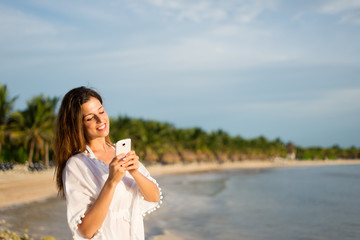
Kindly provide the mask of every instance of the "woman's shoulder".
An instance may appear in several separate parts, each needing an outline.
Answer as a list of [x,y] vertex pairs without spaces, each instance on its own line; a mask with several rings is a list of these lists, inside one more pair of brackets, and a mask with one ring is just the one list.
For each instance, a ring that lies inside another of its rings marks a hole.
[[[89,156],[85,153],[77,153],[72,156],[67,160],[66,165],[63,172],[63,177],[70,178],[80,179],[86,176],[92,172],[93,167],[91,164],[92,161],[89,161]],[[87,171],[87,169],[89,170],[91,171]]]
[[67,160],[66,165],[67,168],[80,167],[80,168],[88,165],[89,161],[88,160],[89,156],[85,153],[78,153],[73,155]]

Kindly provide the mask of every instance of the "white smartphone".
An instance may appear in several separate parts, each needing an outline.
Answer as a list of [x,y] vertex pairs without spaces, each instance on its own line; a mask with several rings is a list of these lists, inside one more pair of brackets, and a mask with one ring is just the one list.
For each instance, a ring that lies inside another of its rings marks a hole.
[[116,142],[115,146],[116,146],[115,150],[115,154],[116,156],[122,153],[126,154],[131,151],[131,139],[129,138],[125,139],[123,139]]

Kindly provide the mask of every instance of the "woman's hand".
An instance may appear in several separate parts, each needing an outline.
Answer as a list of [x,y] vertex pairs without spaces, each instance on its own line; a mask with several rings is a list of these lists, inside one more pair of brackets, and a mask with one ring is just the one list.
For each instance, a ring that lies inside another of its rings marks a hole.
[[121,164],[128,172],[132,175],[137,172],[137,171],[139,167],[139,158],[136,154],[135,151],[130,151],[130,152],[126,154],[126,156],[122,159]]
[[98,197],[91,207],[87,211],[82,219],[82,222],[78,224],[78,228],[81,234],[87,238],[91,239],[98,230],[102,225],[109,209],[112,200],[117,186],[124,176],[127,170],[125,166],[123,160],[125,156],[124,154],[119,154],[110,162],[109,167],[109,174],[108,178],[103,187]]
[[126,169],[132,176],[136,182],[143,196],[146,201],[155,202],[159,201],[160,192],[156,184],[146,177],[139,171],[138,170],[140,165],[139,161],[139,157],[136,155],[135,151],[130,151],[124,158],[122,162],[123,165]]
[[126,168],[124,165],[124,159],[125,155],[124,154],[120,154],[117,156],[110,162],[109,167],[109,175],[108,180],[115,184],[118,184],[124,176],[127,169]]

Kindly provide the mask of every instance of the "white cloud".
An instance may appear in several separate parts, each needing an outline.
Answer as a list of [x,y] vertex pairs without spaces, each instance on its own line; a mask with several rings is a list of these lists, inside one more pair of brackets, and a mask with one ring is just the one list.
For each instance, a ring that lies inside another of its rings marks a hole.
[[360,89],[339,89],[335,90],[330,90],[322,92],[318,92],[311,94],[306,98],[305,94],[301,100],[293,100],[291,99],[279,101],[273,101],[257,102],[243,103],[230,106],[226,109],[230,111],[252,113],[252,114],[259,113],[270,116],[274,116],[282,118],[290,118],[299,119],[316,118],[339,117],[343,117],[350,113],[357,112],[360,108]]
[[274,10],[277,4],[277,0],[251,0],[229,1],[198,1],[190,0],[192,1],[169,0],[170,1],[162,0],[146,0],[152,5],[160,8],[167,14],[173,15],[179,20],[189,20],[197,22],[208,20],[216,21],[216,22],[231,18],[232,20],[236,20],[238,22],[247,23],[252,21],[263,12],[267,10]]
[[360,24],[360,16],[359,12],[360,8],[360,0],[335,0],[328,2],[319,9],[320,13],[325,14],[336,15],[340,15],[340,22],[343,23]]
[[74,19],[78,19],[90,21],[95,21],[102,22],[113,23],[119,20],[119,16],[121,16],[121,11],[123,6],[121,3],[115,2],[105,4],[104,2],[90,1],[59,1],[37,0],[33,0],[28,2],[29,3],[43,10],[50,12],[56,13],[62,15],[63,19],[67,17]]
[[217,8],[213,6],[210,2],[206,1],[190,1],[186,2],[173,0],[169,1],[159,0],[149,0],[150,3],[156,6],[164,9],[168,12],[169,11],[173,11],[172,14],[177,16],[177,20],[190,20],[198,22],[205,20],[214,20],[216,21],[224,19],[228,16],[224,9]]
[[192,4],[189,8],[185,8],[179,13],[178,18],[180,20],[184,20],[188,19],[192,20],[196,22],[200,22],[200,21],[209,19],[217,21],[224,19],[227,17],[227,12],[225,11],[226,10],[213,8],[210,3],[206,2],[199,2],[201,3]]
[[148,0],[148,2],[156,6],[164,8],[177,9],[182,9],[183,7],[183,3],[175,0]]
[[342,12],[347,11],[355,10],[360,8],[360,0],[334,0],[330,1],[327,1],[327,3],[321,7],[320,12],[328,14],[337,14]]
[[347,13],[349,14],[345,14],[341,16],[340,22],[343,23],[350,23],[358,25],[360,25],[360,15],[355,13]]
[[216,26],[210,30],[210,34],[213,35],[211,38],[217,38],[221,37],[226,38],[231,37],[241,39],[256,39],[267,38],[272,36],[272,34],[270,30],[257,29],[253,27],[248,27],[244,25],[232,24],[222,24]]
[[265,11],[270,10],[275,10],[276,8],[277,3],[274,1],[242,1],[243,4],[237,8],[236,7],[235,16],[235,20],[236,20],[243,23],[247,23],[252,21],[256,19],[259,15]]
[[232,42],[224,42],[205,36],[197,36],[184,38],[172,43],[148,46],[142,48],[118,50],[109,52],[105,52],[97,54],[88,59],[93,59],[107,67],[113,66],[115,70],[119,65],[126,69],[139,68],[146,69],[150,69],[158,71],[182,71],[227,70],[232,70],[271,63],[287,61],[295,57],[291,51],[287,52],[279,52],[274,48],[269,48],[268,46],[253,48],[251,44],[246,42],[249,38],[242,40],[239,45]]
[[58,33],[57,29],[52,25],[41,20],[36,17],[28,15],[18,10],[15,10],[10,8],[4,7],[0,5],[0,31],[2,34],[2,38],[7,37],[18,37],[20,38],[34,36],[55,35],[59,34]]
[[[1,63],[8,65],[15,63],[19,65],[24,64],[29,64],[34,65],[54,60],[55,57],[60,58],[65,55],[70,53],[69,60],[79,52],[90,49],[93,51],[103,44],[99,38],[86,39],[80,34],[79,27],[76,23],[65,23],[65,21],[57,22],[52,19],[48,19],[44,16],[23,9],[6,6],[0,4],[0,30],[1,34],[0,43],[0,52],[7,58]],[[57,8],[48,3],[44,5],[36,7],[49,10],[50,14],[53,8]],[[83,8],[83,13],[91,11],[91,8]],[[36,5],[42,3],[40,0],[32,3]],[[62,55],[60,56],[53,56],[54,53]]]

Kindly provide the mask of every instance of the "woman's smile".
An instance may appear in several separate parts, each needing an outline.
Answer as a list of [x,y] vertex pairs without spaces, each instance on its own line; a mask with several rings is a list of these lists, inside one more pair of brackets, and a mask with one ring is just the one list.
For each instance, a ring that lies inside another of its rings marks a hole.
[[104,124],[97,128],[97,130],[102,131],[106,129],[106,123],[104,123]]

